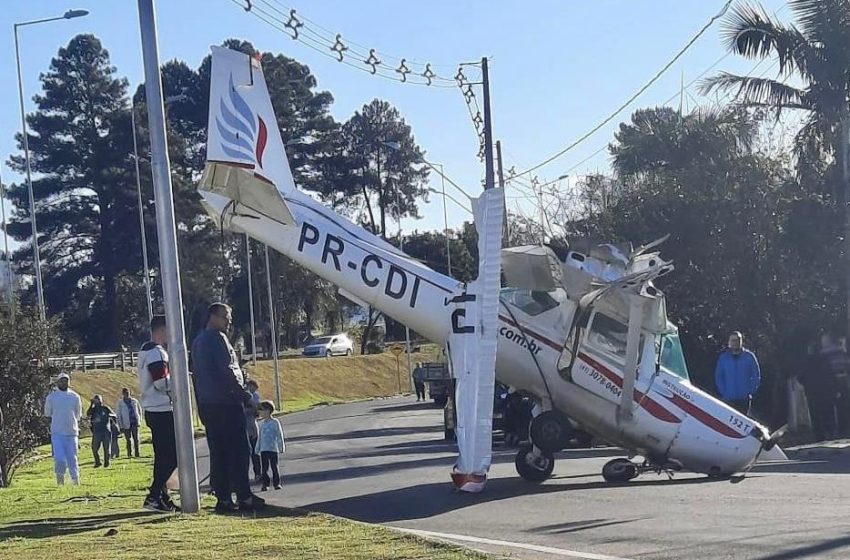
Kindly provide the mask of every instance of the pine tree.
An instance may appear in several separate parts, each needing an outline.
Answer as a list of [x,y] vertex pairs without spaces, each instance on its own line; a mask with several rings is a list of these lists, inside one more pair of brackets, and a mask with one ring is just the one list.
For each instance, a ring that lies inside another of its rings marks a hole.
[[[136,214],[136,197],[129,154],[132,146],[126,79],[117,78],[108,53],[93,35],[78,35],[52,59],[48,72],[41,75],[42,93],[34,97],[38,110],[27,116],[40,247],[46,303],[51,314],[75,308],[68,328],[82,330],[81,337],[90,342],[89,347],[117,348],[121,323],[121,310],[118,304],[119,280],[124,273],[136,274],[140,271],[139,235]],[[16,254],[16,260],[32,273],[32,258],[27,190],[24,184],[12,186],[9,193],[17,209],[9,227],[10,233],[19,241],[26,242]],[[11,158],[11,166],[20,172],[24,169],[24,158],[19,155]],[[77,301],[81,297],[91,298],[94,303]]]

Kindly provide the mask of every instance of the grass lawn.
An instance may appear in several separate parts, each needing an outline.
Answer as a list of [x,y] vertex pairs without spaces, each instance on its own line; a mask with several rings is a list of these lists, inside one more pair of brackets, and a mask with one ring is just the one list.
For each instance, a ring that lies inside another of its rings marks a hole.
[[384,528],[357,523],[329,516],[272,507],[259,516],[224,517],[211,514],[212,499],[206,498],[200,515],[165,515],[145,511],[141,507],[150,475],[151,449],[149,444],[142,445],[142,459],[116,459],[108,469],[94,469],[87,438],[81,442],[81,486],[57,488],[53,482],[52,461],[44,457],[34,461],[17,472],[11,488],[0,489],[0,560],[136,559],[225,560],[261,558],[358,560],[381,559],[465,560],[484,559],[482,555],[400,534]]

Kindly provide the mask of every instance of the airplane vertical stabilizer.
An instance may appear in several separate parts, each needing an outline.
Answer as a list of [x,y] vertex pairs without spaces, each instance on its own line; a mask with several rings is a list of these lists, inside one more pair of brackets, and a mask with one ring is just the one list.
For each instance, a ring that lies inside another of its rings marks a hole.
[[221,47],[213,46],[210,93],[207,159],[208,163],[221,163],[248,170],[256,177],[274,185],[281,193],[286,194],[294,190],[295,186],[260,62],[247,54]]

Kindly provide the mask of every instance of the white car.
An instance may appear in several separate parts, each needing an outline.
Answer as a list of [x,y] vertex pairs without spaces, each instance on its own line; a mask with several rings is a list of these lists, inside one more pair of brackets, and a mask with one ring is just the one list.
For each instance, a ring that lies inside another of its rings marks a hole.
[[353,353],[353,343],[346,333],[320,337],[313,340],[303,348],[302,355],[306,357],[323,357],[337,355],[342,355],[351,356]]

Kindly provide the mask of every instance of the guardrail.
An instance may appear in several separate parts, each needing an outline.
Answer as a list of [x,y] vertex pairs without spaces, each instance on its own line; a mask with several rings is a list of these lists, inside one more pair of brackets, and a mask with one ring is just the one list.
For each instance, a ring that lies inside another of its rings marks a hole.
[[82,354],[72,355],[49,358],[48,362],[52,365],[65,369],[85,372],[91,369],[121,369],[121,371],[126,371],[128,366],[135,369],[138,359],[138,352],[127,352]]

